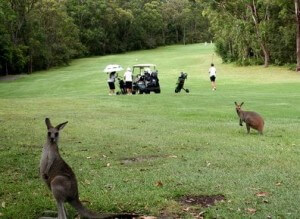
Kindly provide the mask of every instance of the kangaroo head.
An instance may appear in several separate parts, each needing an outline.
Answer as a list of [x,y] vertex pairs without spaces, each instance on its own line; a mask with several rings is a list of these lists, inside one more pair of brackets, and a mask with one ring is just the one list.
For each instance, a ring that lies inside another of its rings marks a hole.
[[50,143],[57,143],[59,138],[59,131],[63,129],[66,124],[68,123],[67,121],[58,125],[55,127],[53,127],[51,123],[49,118],[46,118],[45,121],[47,128],[48,132],[47,134],[47,138]]
[[241,108],[244,103],[243,101],[241,104],[239,104],[236,102],[235,101],[236,111],[239,112],[241,111]]

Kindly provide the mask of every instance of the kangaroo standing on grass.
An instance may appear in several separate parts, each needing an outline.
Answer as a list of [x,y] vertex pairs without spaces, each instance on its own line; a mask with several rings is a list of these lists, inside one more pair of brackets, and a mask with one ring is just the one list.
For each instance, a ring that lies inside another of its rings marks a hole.
[[83,206],[79,199],[78,187],[76,177],[70,166],[63,160],[59,153],[58,144],[59,135],[59,131],[63,129],[67,122],[62,123],[53,128],[49,118],[46,118],[45,121],[48,131],[46,144],[44,146],[40,162],[40,174],[42,178],[48,186],[57,202],[58,214],[58,219],[67,219],[66,212],[64,207],[64,203],[67,202],[77,210],[81,216],[89,218],[114,218],[120,215],[108,214],[97,214],[90,211]]
[[244,103],[243,101],[241,104],[237,104],[237,102],[235,102],[236,107],[236,111],[240,119],[239,123],[241,127],[242,126],[244,121],[246,123],[247,131],[248,135],[250,132],[250,127],[257,130],[260,134],[263,134],[264,122],[263,118],[257,113],[255,112],[247,111],[243,111],[241,108]]

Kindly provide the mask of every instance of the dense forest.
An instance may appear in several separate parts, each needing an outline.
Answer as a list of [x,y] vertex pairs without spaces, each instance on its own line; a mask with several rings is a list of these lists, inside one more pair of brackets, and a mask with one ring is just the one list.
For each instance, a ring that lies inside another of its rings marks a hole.
[[119,53],[134,50],[149,49],[164,45],[197,43],[214,40],[216,47],[216,51],[222,58],[224,62],[235,62],[242,65],[261,64],[267,66],[271,64],[280,65],[296,63],[300,71],[300,8],[299,10],[300,0],[289,1],[284,0],[147,0],[10,0],[0,0],[0,75],[27,73],[60,65],[67,64],[72,58]]
[[0,0],[0,75],[24,73],[29,73],[34,71],[68,63],[72,58],[117,53],[133,50],[148,49],[164,45],[194,43],[208,41],[212,39],[209,29],[209,23],[207,18],[203,16],[203,3],[187,0],[133,0],[129,1],[125,0]]
[[242,65],[257,64],[263,64],[267,67],[270,64],[280,65],[296,63],[296,42],[297,26],[296,13],[299,17],[299,9],[297,9],[300,0],[241,0],[202,0],[202,3],[205,4],[205,14],[209,19],[211,24],[211,28],[215,35],[215,41],[217,53],[222,57],[223,61],[228,62],[236,62]]

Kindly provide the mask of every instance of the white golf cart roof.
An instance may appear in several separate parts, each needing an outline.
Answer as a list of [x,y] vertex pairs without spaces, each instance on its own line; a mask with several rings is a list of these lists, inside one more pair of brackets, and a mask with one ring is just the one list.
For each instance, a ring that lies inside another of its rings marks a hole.
[[156,71],[156,65],[154,64],[136,64],[138,65],[133,65],[133,73],[137,71],[139,71],[140,75],[142,73],[143,69],[150,68],[148,69],[153,69],[150,71],[154,71],[152,70]]
[[133,68],[139,68],[152,67],[156,67],[156,65],[154,64],[136,64],[138,65],[134,65]]

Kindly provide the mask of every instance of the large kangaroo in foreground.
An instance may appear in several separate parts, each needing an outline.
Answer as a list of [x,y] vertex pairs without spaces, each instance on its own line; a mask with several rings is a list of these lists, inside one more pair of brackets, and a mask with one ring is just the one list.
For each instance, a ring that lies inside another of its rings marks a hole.
[[66,212],[64,207],[64,203],[67,202],[71,205],[78,211],[81,216],[88,218],[132,218],[132,216],[124,214],[123,215],[105,214],[97,214],[90,211],[83,206],[79,199],[78,187],[76,177],[70,166],[63,160],[59,153],[58,144],[59,135],[59,131],[63,129],[67,122],[62,123],[53,128],[49,118],[46,118],[45,121],[48,131],[46,144],[44,146],[40,162],[40,174],[42,178],[48,186],[57,202],[58,214],[58,219],[67,219]]
[[239,121],[240,126],[243,126],[243,122],[247,123],[246,124],[247,130],[248,135],[250,132],[250,127],[257,130],[260,134],[263,134],[264,122],[263,118],[257,113],[255,112],[247,111],[243,111],[241,108],[244,103],[238,104],[239,103],[235,102],[236,107],[236,111],[240,119],[240,123]]

